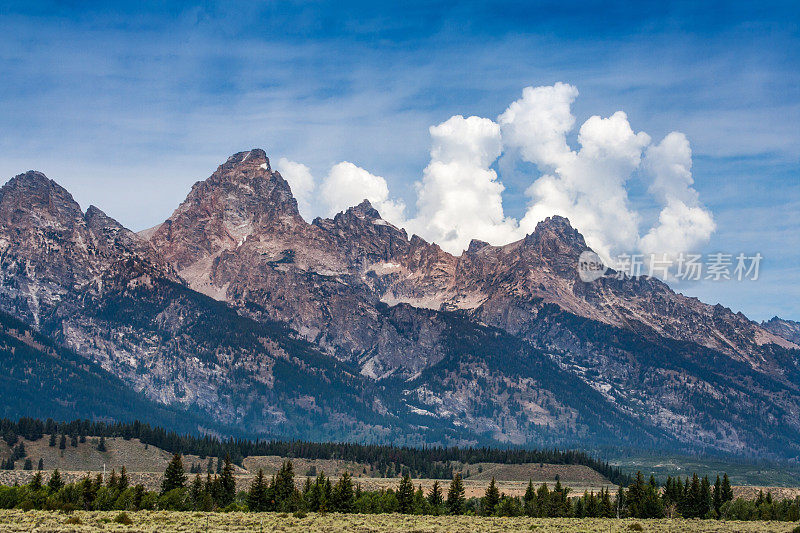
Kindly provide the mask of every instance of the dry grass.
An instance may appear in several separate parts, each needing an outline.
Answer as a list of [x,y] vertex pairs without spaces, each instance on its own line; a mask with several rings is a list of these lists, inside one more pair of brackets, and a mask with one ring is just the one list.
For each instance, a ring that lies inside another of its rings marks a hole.
[[685,531],[710,532],[790,532],[797,524],[781,522],[726,522],[691,520],[591,519],[550,519],[459,517],[422,517],[402,515],[370,515],[310,514],[303,519],[284,514],[264,513],[127,512],[131,525],[114,522],[118,512],[75,512],[68,516],[52,511],[0,511],[0,530],[11,532],[33,531],[66,532],[96,531],[185,532],[193,531],[234,532],[254,531],[383,533],[396,531],[427,533],[480,533],[514,531],[559,532],[629,532],[634,524],[640,524],[644,532],[664,532]]
[[[172,456],[172,454],[153,446],[147,446],[136,439],[126,440],[120,437],[106,439],[107,452],[100,452],[96,449],[98,438],[88,437],[86,443],[80,443],[75,447],[71,446],[68,436],[66,449],[62,450],[58,447],[59,435],[56,439],[56,446],[49,447],[49,434],[35,441],[23,440],[27,455],[35,467],[41,457],[46,470],[58,469],[64,471],[102,471],[104,463],[108,472],[114,469],[118,471],[124,465],[129,472],[163,472]],[[187,470],[192,463],[200,463],[205,471],[206,460],[202,460],[196,456],[186,455],[183,460]],[[0,447],[0,456],[6,458],[9,454],[8,447]],[[24,460],[17,460],[17,468],[21,468]]]
[[[76,481],[90,471],[94,475],[102,471],[104,463],[109,474],[113,468],[118,472],[124,464],[133,484],[141,483],[150,490],[159,489],[163,472],[172,454],[153,446],[146,446],[137,439],[110,438],[106,440],[107,452],[96,451],[96,438],[92,437],[75,447],[68,445],[64,451],[48,445],[49,435],[37,441],[24,441],[27,453],[35,467],[40,457],[44,460],[46,480],[51,469],[58,468],[69,482]],[[528,479],[532,479],[537,486],[544,482],[553,487],[556,475],[575,494],[581,494],[584,490],[597,491],[603,487],[609,487],[613,492],[617,489],[595,471],[585,466],[531,463],[514,465],[491,463],[462,465],[461,472],[470,474],[464,481],[467,497],[482,497],[489,481],[493,476],[497,479],[499,491],[512,496],[520,496],[524,494]],[[297,484],[300,488],[305,481],[304,475],[312,466],[336,479],[344,470],[350,472],[365,490],[396,488],[400,478],[378,478],[367,464],[337,460],[315,460],[294,458],[293,460]],[[244,460],[244,468],[236,467],[238,489],[242,490],[248,488],[258,468],[263,468],[268,475],[277,472],[285,458],[274,456],[252,456]],[[777,499],[792,498],[800,494],[800,488],[752,487],[734,487],[734,495],[754,500],[760,489],[772,492]],[[24,461],[17,461],[17,471],[0,471],[0,484],[28,483],[35,472],[19,470]],[[183,459],[187,472],[191,464],[200,464],[204,473],[207,460],[187,454]],[[11,451],[4,441],[0,438],[0,458],[7,458]],[[420,485],[426,490],[433,484],[433,479],[414,480],[415,486]],[[441,485],[447,486],[448,480],[440,480]]]
[[[313,467],[319,472],[324,471],[326,475],[337,477],[346,471],[355,476],[370,476],[374,475],[369,464],[332,459],[315,459],[293,458],[292,461],[295,473],[299,475],[304,475]],[[246,469],[252,473],[257,473],[258,469],[263,469],[266,474],[270,475],[278,472],[286,458],[278,456],[251,456],[244,459],[243,464]]]
[[[163,474],[154,472],[131,472],[128,479],[132,485],[141,484],[149,490],[158,490],[161,485]],[[364,490],[396,489],[401,478],[369,478],[361,477],[354,480]],[[36,471],[13,470],[15,471],[0,471],[0,485],[29,484]],[[527,487],[527,481],[498,481],[497,486],[500,491],[510,496],[523,496]],[[582,494],[586,490],[597,492],[603,487],[609,487],[613,493],[617,487],[609,484],[593,484],[564,482],[563,486],[571,488],[571,494],[576,495]],[[482,497],[489,482],[485,480],[466,479],[464,483],[466,497]],[[253,474],[235,475],[237,490],[245,490],[249,488],[254,478]],[[87,471],[61,471],[61,475],[66,482],[70,483],[78,481],[86,475]],[[414,487],[421,486],[426,493],[436,480],[428,479],[413,479]],[[295,476],[295,483],[298,488],[302,488],[306,480],[306,476]],[[445,492],[450,482],[449,480],[438,480]],[[44,471],[43,476],[45,481],[50,477],[51,471]],[[553,489],[554,484],[551,479],[547,484]],[[91,476],[96,476],[98,472],[90,472]],[[193,479],[194,475],[189,475],[189,481]],[[543,482],[539,481],[537,486]]]
[[531,479],[539,483],[543,482],[554,483],[557,477],[564,483],[589,486],[593,485],[601,486],[611,483],[595,470],[583,465],[567,465],[540,463],[510,464],[488,463],[465,464],[461,468],[462,475],[469,473],[464,479],[489,481],[492,477],[499,481],[527,481]]

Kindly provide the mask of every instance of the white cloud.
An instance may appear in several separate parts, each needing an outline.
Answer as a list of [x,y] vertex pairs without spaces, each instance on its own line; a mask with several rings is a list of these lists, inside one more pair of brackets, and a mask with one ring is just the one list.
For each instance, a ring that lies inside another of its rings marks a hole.
[[396,225],[403,225],[405,205],[400,201],[390,200],[388,186],[384,178],[373,174],[349,162],[344,161],[334,165],[320,187],[321,198],[326,206],[328,216],[332,216],[367,199],[380,214],[382,218]]
[[520,236],[515,221],[504,216],[501,194],[505,187],[497,180],[497,173],[489,168],[501,153],[502,145],[499,125],[489,119],[472,116],[467,118],[457,115],[438,125],[430,128],[432,141],[431,160],[424,172],[422,181],[417,183],[417,216],[408,223],[409,230],[437,243],[445,250],[458,254],[468,246],[470,240],[474,238],[497,244],[504,244]]
[[574,156],[566,141],[566,134],[574,128],[575,118],[571,113],[571,104],[578,95],[578,90],[573,86],[559,82],[552,86],[532,88],[525,87],[522,98],[512,103],[498,120],[501,126],[506,148],[517,149],[525,160],[553,169],[569,162]]
[[698,194],[691,187],[694,181],[692,175],[692,154],[689,142],[684,134],[677,132],[671,132],[657,145],[652,145],[647,149],[643,167],[652,176],[653,181],[649,189],[660,201],[665,203],[671,198],[693,205],[698,202]]
[[292,161],[283,157],[278,160],[276,167],[278,171],[289,184],[293,194],[298,203],[298,207],[301,214],[306,220],[310,220],[312,215],[311,204],[311,195],[315,186],[314,179],[309,168],[306,165]]
[[577,152],[568,147],[567,136],[576,122],[569,108],[579,92],[570,85],[559,83],[551,87],[526,88],[521,99],[513,103],[499,118],[507,149],[517,153],[524,160],[537,165],[544,175],[535,181],[527,191],[533,201],[519,225],[526,234],[533,231],[538,222],[554,214],[565,216],[583,233],[588,243],[607,261],[618,251],[630,251],[638,239],[638,215],[629,207],[625,183],[640,163],[642,151],[651,139],[646,133],[633,133],[624,112],[618,112],[607,118],[592,116],[580,128],[578,139],[581,149]]
[[[711,214],[700,205],[691,174],[691,150],[685,135],[674,132],[657,145],[649,146],[651,139],[646,133],[633,131],[624,112],[619,111],[606,118],[592,116],[580,127],[578,138],[579,150],[572,150],[566,139],[576,123],[570,109],[578,93],[577,88],[557,82],[553,87],[524,88],[522,98],[512,103],[499,118],[507,155],[535,164],[543,174],[526,190],[532,201],[519,225],[526,234],[533,231],[537,223],[547,217],[556,214],[567,217],[603,259],[612,264],[616,254],[635,252],[675,254],[695,249],[707,241],[715,227]],[[627,182],[637,169],[642,169],[653,180],[649,191],[662,206],[658,223],[641,239],[639,233],[640,215],[628,203]]]
[[[562,82],[549,87],[525,88],[520,99],[512,103],[496,122],[487,118],[455,116],[429,130],[431,137],[430,161],[416,185],[416,215],[406,220],[404,203],[392,199],[385,179],[347,161],[333,165],[320,187],[318,201],[328,217],[368,199],[383,218],[440,245],[445,250],[459,255],[473,238],[501,246],[534,231],[537,223],[554,214],[566,216],[604,260],[613,265],[616,254],[638,252],[675,255],[681,252],[695,251],[708,240],[716,227],[711,213],[700,204],[697,191],[693,189],[691,148],[684,134],[672,132],[654,146],[646,133],[633,131],[626,114],[620,110],[608,117],[592,116],[581,125],[577,137],[578,150],[571,148],[567,138],[577,123],[570,109],[579,92],[576,88]],[[520,222],[504,214],[502,195],[504,188],[492,166],[501,154],[507,159],[519,158],[537,166],[541,173],[525,191],[532,200]],[[628,203],[627,182],[636,170],[652,180],[648,190],[661,208],[657,223],[640,237],[640,214]],[[309,167],[283,159],[277,165],[307,210],[314,184]]]
[[692,164],[692,156],[689,141],[683,133],[671,132],[657,145],[649,146],[643,165],[645,170],[653,179],[649,190],[663,205],[658,222],[641,240],[640,247],[644,253],[666,254],[673,255],[682,252],[690,251],[707,242],[716,227],[712,214],[700,205],[698,192],[693,189]]

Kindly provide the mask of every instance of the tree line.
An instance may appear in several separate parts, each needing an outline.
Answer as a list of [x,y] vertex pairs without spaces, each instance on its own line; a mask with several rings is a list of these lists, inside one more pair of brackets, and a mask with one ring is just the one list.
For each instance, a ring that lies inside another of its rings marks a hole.
[[367,491],[346,471],[335,481],[321,472],[315,478],[307,477],[302,487],[297,487],[292,461],[285,461],[278,472],[269,478],[260,470],[247,488],[237,489],[233,463],[226,456],[220,474],[195,474],[191,482],[184,468],[181,454],[175,454],[165,470],[160,491],[148,491],[141,485],[131,486],[124,466],[118,476],[114,471],[105,480],[102,474],[93,477],[89,474],[76,483],[65,484],[58,470],[54,470],[45,484],[42,472],[37,472],[29,484],[21,486],[0,486],[0,508],[41,509],[68,511],[79,510],[141,510],[291,512],[297,517],[304,517],[307,512],[372,513],[392,513],[442,515],[476,515],[491,516],[645,518],[679,517],[708,519],[797,521],[800,517],[800,497],[778,501],[769,493],[760,495],[755,501],[734,498],[727,473],[712,486],[707,477],[700,479],[696,474],[685,480],[669,478],[662,488],[653,477],[646,483],[640,471],[628,488],[620,487],[613,498],[607,488],[574,497],[558,480],[552,489],[545,483],[536,488],[531,480],[523,497],[509,496],[500,492],[493,477],[482,498],[466,498],[463,481],[459,472],[453,476],[447,488],[437,479],[426,492],[405,473],[395,488]]
[[240,465],[245,457],[271,455],[292,458],[319,459],[335,459],[369,464],[373,472],[384,477],[393,477],[406,474],[416,478],[451,479],[454,472],[453,463],[470,464],[485,462],[508,464],[541,463],[575,465],[583,465],[595,470],[615,484],[629,484],[632,478],[619,469],[584,452],[575,450],[474,447],[448,447],[434,446],[418,447],[340,442],[321,442],[220,438],[210,435],[198,436],[178,433],[137,421],[108,423],[79,420],[68,422],[22,418],[18,420],[0,419],[0,434],[12,447],[19,437],[29,440],[38,440],[46,434],[85,440],[86,436],[134,438],[172,453],[197,455],[201,457],[230,458],[233,463]]

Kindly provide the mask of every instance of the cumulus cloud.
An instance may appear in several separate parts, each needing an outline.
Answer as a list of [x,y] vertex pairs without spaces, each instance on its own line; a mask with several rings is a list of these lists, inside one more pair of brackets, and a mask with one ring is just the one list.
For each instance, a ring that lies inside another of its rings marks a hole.
[[638,239],[638,216],[629,206],[625,185],[634,170],[640,165],[643,149],[651,141],[646,133],[634,133],[624,112],[618,112],[607,118],[592,116],[580,128],[578,138],[581,150],[573,151],[567,143],[567,135],[576,124],[569,108],[578,94],[577,88],[560,83],[550,87],[526,88],[521,99],[515,102],[498,118],[507,148],[516,151],[523,160],[535,164],[544,174],[531,185],[527,192],[533,201],[519,225],[527,233],[531,232],[539,221],[554,214],[565,216],[583,233],[589,244],[608,262],[614,252],[630,249]]
[[474,238],[497,244],[504,244],[520,236],[515,220],[505,217],[502,204],[503,185],[498,181],[496,172],[489,168],[502,152],[500,126],[491,120],[474,116],[466,118],[459,115],[429,129],[432,141],[431,161],[424,171],[422,181],[417,183],[417,216],[407,224],[411,231],[437,243],[445,250],[458,254],[468,246],[470,240]]
[[386,181],[383,177],[372,174],[366,170],[352,163],[344,161],[333,166],[321,185],[320,190],[323,201],[326,207],[328,216],[332,216],[339,212],[357,204],[366,198],[378,210],[382,218],[396,225],[402,225],[405,219],[404,214],[405,206],[403,202],[390,199],[388,186]]
[[[615,255],[624,252],[666,253],[671,254],[690,250],[708,240],[714,226],[710,213],[700,206],[691,175],[691,152],[688,141],[681,133],[671,133],[658,145],[650,146],[651,139],[646,133],[633,131],[624,112],[619,111],[608,117],[592,116],[580,127],[578,137],[579,150],[573,150],[566,139],[576,123],[570,108],[578,93],[577,88],[566,84],[558,83],[550,87],[526,88],[521,98],[511,104],[499,118],[506,152],[536,165],[543,174],[526,190],[532,201],[519,225],[525,233],[531,232],[539,221],[554,214],[565,216],[583,233],[589,245],[611,265]],[[653,180],[649,190],[663,207],[657,224],[641,239],[639,234],[640,216],[629,204],[626,183],[637,169],[643,169]]]
[[569,147],[566,140],[566,134],[574,128],[575,118],[571,112],[571,105],[578,95],[578,90],[574,86],[558,82],[554,86],[536,87],[528,87],[524,89],[522,98],[512,103],[498,119],[501,126],[507,149],[517,149],[525,160],[553,169],[568,163],[575,155]]
[[683,133],[671,132],[659,144],[650,146],[647,150],[643,165],[645,170],[653,179],[649,191],[662,202],[663,207],[659,215],[658,223],[641,239],[640,248],[646,254],[667,254],[673,256],[678,253],[693,250],[698,246],[707,242],[716,227],[712,214],[700,205],[698,192],[692,188],[693,180],[691,169],[692,157],[689,141]]
[[[430,161],[416,185],[416,214],[407,220],[404,203],[392,199],[386,179],[346,161],[334,165],[320,186],[318,202],[329,217],[366,199],[389,221],[440,245],[443,249],[458,255],[474,238],[498,245],[509,243],[533,231],[537,223],[555,214],[567,217],[605,261],[612,264],[619,253],[671,254],[693,251],[707,242],[716,227],[712,215],[701,203],[693,185],[691,148],[685,135],[674,131],[656,145],[645,132],[635,132],[622,110],[607,117],[591,116],[579,127],[576,148],[570,146],[569,138],[577,124],[571,109],[579,91],[569,84],[557,83],[553,86],[524,88],[521,98],[511,103],[497,119],[457,115],[430,129],[431,140]],[[512,163],[521,160],[535,165],[539,172],[526,191],[530,202],[520,222],[505,215],[502,198],[504,187],[492,166],[501,155]],[[640,214],[629,204],[627,183],[636,172],[650,180],[649,191],[660,210],[657,222],[640,236]],[[314,186],[310,171],[303,165],[282,159],[277,165],[306,207]]]
[[312,217],[311,196],[315,186],[314,180],[310,168],[303,164],[281,157],[276,164],[276,169],[289,184],[293,194],[297,202],[300,213],[307,221]]

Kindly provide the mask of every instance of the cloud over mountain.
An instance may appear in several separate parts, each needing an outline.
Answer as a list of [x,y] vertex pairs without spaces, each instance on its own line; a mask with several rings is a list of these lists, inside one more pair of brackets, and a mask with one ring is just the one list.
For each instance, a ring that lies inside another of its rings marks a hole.
[[417,215],[408,225],[412,231],[438,243],[445,250],[460,253],[473,238],[496,244],[504,244],[516,238],[519,234],[517,222],[504,216],[502,201],[503,186],[497,179],[497,174],[490,167],[501,154],[502,145],[499,125],[491,120],[474,116],[466,118],[457,115],[438,125],[430,128],[432,143],[430,164],[424,169],[422,181],[417,183]]
[[309,219],[312,215],[311,196],[315,187],[315,183],[309,167],[301,163],[294,162],[283,157],[278,160],[276,167],[279,172],[289,184],[298,203],[298,208],[302,216]]
[[[610,264],[616,254],[634,252],[675,254],[695,250],[709,239],[716,227],[711,212],[703,206],[693,185],[691,147],[684,133],[672,132],[656,145],[646,132],[635,132],[623,110],[606,117],[591,116],[578,128],[577,148],[571,147],[569,137],[577,124],[571,108],[579,93],[573,85],[558,83],[551,86],[529,87],[495,121],[484,117],[455,115],[430,129],[431,140],[430,161],[416,185],[416,213],[407,217],[403,201],[393,199],[385,179],[346,161],[333,166],[321,185],[316,208],[329,216],[368,198],[384,218],[439,244],[445,250],[458,254],[475,238],[495,244],[508,243],[533,231],[537,223],[552,215],[566,216],[591,245]],[[541,174],[532,178],[526,191],[530,201],[520,221],[505,215],[502,195],[505,188],[493,166],[500,156],[533,165]],[[637,172],[650,181],[648,190],[660,212],[657,222],[641,234],[642,217],[628,199],[628,182]],[[292,186],[299,181],[303,198],[314,188],[306,166],[290,167],[281,161],[288,175],[300,174],[302,178],[286,177]]]
[[357,204],[365,199],[369,200],[385,219],[397,224],[403,224],[405,205],[400,201],[390,200],[388,186],[386,181],[383,177],[372,174],[366,170],[346,161],[343,161],[333,166],[321,185],[320,189],[322,201],[326,207],[327,215],[333,215],[350,207]]

